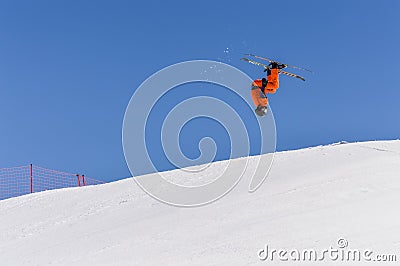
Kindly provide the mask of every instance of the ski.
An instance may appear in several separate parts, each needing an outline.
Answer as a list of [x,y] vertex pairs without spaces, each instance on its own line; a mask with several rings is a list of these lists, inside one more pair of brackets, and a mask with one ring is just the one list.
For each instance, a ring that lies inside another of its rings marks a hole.
[[307,71],[311,73],[314,73],[311,70],[304,68],[296,66],[283,63],[273,60],[269,58],[263,57],[257,55],[251,54],[245,54],[246,56],[250,56],[255,58],[267,61],[271,62],[269,63],[275,62],[279,64],[282,64],[287,66],[288,67],[297,69]]
[[[266,68],[264,69],[269,69],[271,68],[267,65],[250,59],[246,58],[241,58],[241,60],[245,61],[254,65],[260,66]],[[300,79],[304,81],[306,79],[301,76],[294,74],[281,70],[279,70],[279,73],[296,78]]]

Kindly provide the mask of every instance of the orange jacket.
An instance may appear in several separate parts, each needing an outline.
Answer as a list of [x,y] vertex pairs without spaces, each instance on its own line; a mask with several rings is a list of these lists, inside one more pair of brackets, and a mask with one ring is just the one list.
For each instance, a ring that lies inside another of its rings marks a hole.
[[[254,102],[255,106],[266,106],[268,103],[268,98],[263,94],[261,90],[262,88],[262,81],[261,79],[253,80],[251,94],[253,102]],[[277,69],[271,69],[271,74],[267,76],[267,81],[268,79],[267,85],[265,89],[265,93],[275,93],[276,91],[279,87],[279,70]]]

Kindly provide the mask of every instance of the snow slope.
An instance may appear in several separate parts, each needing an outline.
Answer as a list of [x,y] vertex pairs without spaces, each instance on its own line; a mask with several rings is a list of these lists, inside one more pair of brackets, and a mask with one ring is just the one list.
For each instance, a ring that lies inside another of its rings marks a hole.
[[[308,265],[300,262],[261,261],[256,254],[267,244],[273,249],[302,249],[306,248],[325,249],[335,245],[338,238],[345,238],[351,248],[370,249],[377,253],[396,254],[400,262],[400,214],[398,206],[400,202],[400,140],[392,141],[369,142],[323,146],[300,150],[277,153],[268,180],[253,194],[246,192],[250,177],[246,176],[232,192],[215,203],[197,208],[177,208],[160,203],[143,192],[131,178],[98,186],[48,191],[0,201],[0,265]],[[342,263],[327,260],[314,265],[341,265]],[[389,262],[378,265],[397,265]],[[179,171],[170,173],[179,177]],[[364,261],[357,265],[365,265]]]

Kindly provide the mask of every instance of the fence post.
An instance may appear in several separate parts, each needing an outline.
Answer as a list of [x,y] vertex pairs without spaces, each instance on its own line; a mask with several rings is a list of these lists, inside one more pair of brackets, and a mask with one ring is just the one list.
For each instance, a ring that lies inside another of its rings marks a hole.
[[80,175],[78,174],[76,174],[79,188],[81,186],[80,183]]
[[33,166],[34,165],[30,164],[30,193],[33,193]]
[[86,186],[85,175],[82,175],[83,185],[84,186]]

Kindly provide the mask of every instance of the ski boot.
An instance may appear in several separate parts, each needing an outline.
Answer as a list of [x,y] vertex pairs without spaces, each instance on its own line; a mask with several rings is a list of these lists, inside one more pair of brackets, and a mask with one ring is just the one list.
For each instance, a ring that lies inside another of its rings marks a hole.
[[273,69],[282,69],[287,67],[287,66],[286,64],[282,64],[275,62],[271,62],[269,65],[270,68]]

